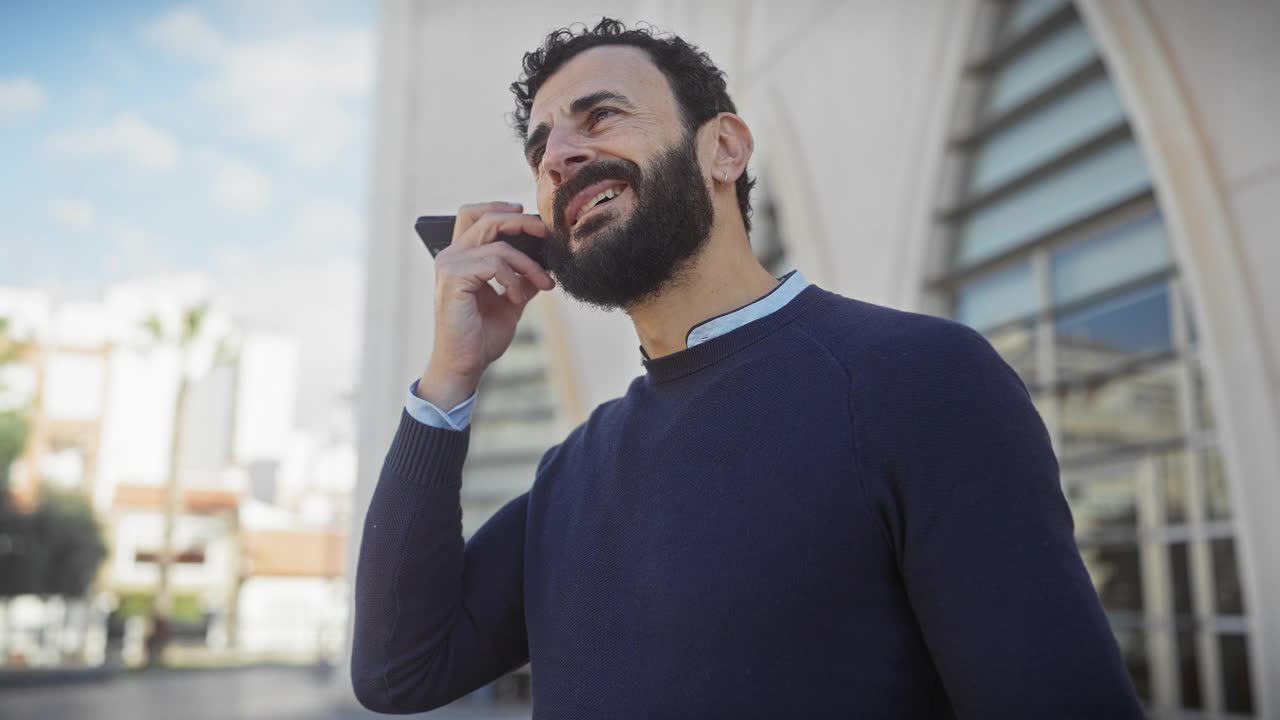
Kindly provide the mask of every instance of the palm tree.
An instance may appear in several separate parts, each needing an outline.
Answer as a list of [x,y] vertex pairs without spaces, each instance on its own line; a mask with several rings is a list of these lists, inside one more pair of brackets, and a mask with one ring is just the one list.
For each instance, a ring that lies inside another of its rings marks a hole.
[[[172,571],[176,553],[174,545],[174,531],[181,504],[181,489],[180,480],[182,449],[182,438],[187,400],[193,376],[189,369],[193,360],[194,346],[207,332],[208,304],[202,304],[184,308],[181,313],[181,321],[176,333],[168,332],[158,316],[152,315],[142,325],[155,343],[176,347],[179,357],[179,382],[175,398],[163,511],[162,550],[158,559],[158,581],[152,609],[152,635],[154,642],[148,642],[148,665],[160,662],[167,640],[169,620],[173,605]],[[218,345],[213,360],[215,365],[226,361],[230,346],[225,337]]]

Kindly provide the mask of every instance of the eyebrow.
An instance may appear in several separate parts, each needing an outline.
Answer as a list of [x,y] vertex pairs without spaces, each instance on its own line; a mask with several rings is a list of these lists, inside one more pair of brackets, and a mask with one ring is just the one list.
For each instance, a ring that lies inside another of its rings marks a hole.
[[[574,115],[583,113],[602,103],[611,102],[627,109],[635,110],[635,106],[627,97],[614,91],[603,90],[575,99],[569,106],[569,112]],[[551,126],[547,122],[542,122],[529,135],[524,146],[524,153],[526,160],[530,159],[534,151],[545,142],[551,130]]]

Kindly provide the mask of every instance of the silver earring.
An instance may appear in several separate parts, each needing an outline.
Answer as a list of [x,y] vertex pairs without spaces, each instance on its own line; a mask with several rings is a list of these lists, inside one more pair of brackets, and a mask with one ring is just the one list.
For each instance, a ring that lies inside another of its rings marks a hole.
[[724,181],[727,185],[729,182],[729,177],[727,171],[724,174]]

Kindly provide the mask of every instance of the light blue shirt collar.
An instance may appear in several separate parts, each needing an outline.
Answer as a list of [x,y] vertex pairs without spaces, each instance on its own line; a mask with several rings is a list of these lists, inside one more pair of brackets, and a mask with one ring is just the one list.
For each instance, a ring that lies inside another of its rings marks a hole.
[[733,330],[755,320],[765,317],[786,305],[808,286],[808,282],[798,270],[793,270],[780,278],[780,284],[767,294],[751,303],[729,312],[703,321],[691,328],[686,337],[686,347],[690,348]]

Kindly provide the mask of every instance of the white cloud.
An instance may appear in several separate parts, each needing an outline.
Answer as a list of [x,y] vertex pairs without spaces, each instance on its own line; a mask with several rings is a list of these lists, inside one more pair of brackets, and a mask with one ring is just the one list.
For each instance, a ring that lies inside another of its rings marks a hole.
[[151,170],[168,170],[176,164],[179,152],[177,144],[169,133],[151,124],[134,112],[121,112],[107,125],[94,128],[71,129],[54,132],[47,139],[46,144],[52,150],[69,154],[91,156],[119,156],[139,167]]
[[217,162],[213,175],[211,193],[214,206],[223,209],[246,213],[257,213],[264,209],[270,201],[271,193],[271,183],[265,175],[253,166],[239,160],[225,159]]
[[227,119],[248,136],[285,145],[298,163],[311,167],[324,166],[357,137],[359,105],[370,95],[373,68],[371,36],[369,30],[340,28],[301,30],[289,36],[253,43],[232,43],[195,10],[179,9],[163,15],[143,29],[145,39],[175,54],[208,64],[212,76],[199,95],[220,108]]
[[300,256],[321,257],[354,257],[364,241],[362,219],[354,210],[344,203],[334,200],[315,199],[304,204],[297,214],[286,237],[291,252]]
[[7,115],[14,115],[39,110],[44,106],[47,96],[43,87],[30,78],[21,76],[15,77],[0,78],[0,117]]
[[173,53],[207,61],[215,61],[226,49],[221,35],[209,25],[202,14],[190,7],[178,8],[155,20],[143,29],[143,35],[146,40]]
[[50,203],[49,210],[51,216],[56,220],[67,225],[79,228],[89,227],[94,222],[96,215],[94,207],[83,201],[71,199],[57,199]]

